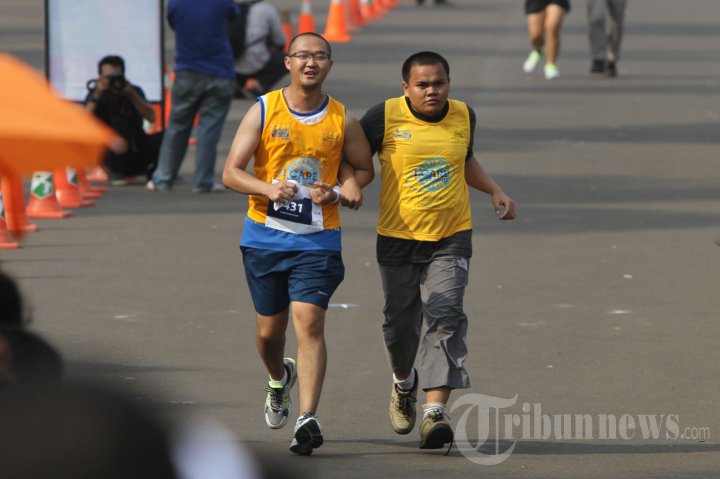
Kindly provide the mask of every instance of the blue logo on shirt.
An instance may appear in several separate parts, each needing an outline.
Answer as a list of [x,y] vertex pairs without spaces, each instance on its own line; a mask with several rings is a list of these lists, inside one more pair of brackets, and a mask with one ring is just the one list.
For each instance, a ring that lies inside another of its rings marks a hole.
[[[431,158],[422,163],[421,165],[414,169],[411,175],[406,181],[409,187],[416,190],[421,189],[430,192],[438,191],[443,189],[449,185],[452,179],[451,174],[452,169],[449,161],[443,158]],[[415,184],[419,184],[419,188],[414,187]]]
[[290,136],[290,129],[288,128],[279,128],[276,126],[274,126],[271,135],[272,138],[279,138],[283,140],[289,140]]
[[320,166],[317,159],[305,157],[301,157],[294,161],[283,170],[280,179],[293,180],[302,185],[311,185],[315,182],[320,181]]

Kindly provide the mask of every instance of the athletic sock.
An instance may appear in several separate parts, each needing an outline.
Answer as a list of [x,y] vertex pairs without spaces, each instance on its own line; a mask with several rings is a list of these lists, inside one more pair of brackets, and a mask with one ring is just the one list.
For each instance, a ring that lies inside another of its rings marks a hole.
[[424,410],[423,418],[427,417],[428,415],[434,411],[437,411],[443,414],[445,413],[445,409],[446,405],[442,403],[438,403],[437,402],[433,403],[428,403],[423,405],[423,412]]
[[287,384],[288,380],[287,368],[283,368],[284,373],[283,377],[280,381],[274,380],[270,376],[269,385],[270,387],[275,388],[279,388],[283,387]]
[[408,391],[412,389],[415,385],[416,375],[414,367],[410,374],[406,379],[402,380],[398,380],[396,376],[393,373],[393,382],[402,390]]

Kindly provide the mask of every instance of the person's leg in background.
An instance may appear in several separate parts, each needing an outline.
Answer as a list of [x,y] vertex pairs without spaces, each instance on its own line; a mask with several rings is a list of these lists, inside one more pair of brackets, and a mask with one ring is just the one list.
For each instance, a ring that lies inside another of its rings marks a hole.
[[545,17],[545,10],[538,5],[538,2],[526,1],[525,7],[527,16],[527,28],[529,41],[531,46],[531,50],[523,65],[523,71],[527,73],[533,72],[544,55],[544,51],[545,35],[544,31]]
[[544,26],[546,54],[547,56],[545,68],[545,79],[554,79],[559,77],[559,72],[556,64],[559,53],[561,41],[560,34],[565,11],[562,7],[556,4],[549,4],[545,10]]
[[624,16],[627,2],[624,0],[607,0],[610,23],[610,30],[608,34],[608,42],[610,47],[610,51],[608,55],[608,60],[605,72],[607,77],[613,77],[617,76],[617,65],[620,55],[620,51],[624,28]]
[[223,190],[214,183],[214,177],[217,152],[217,145],[221,135],[223,126],[232,102],[235,88],[235,80],[231,78],[213,77],[205,76],[205,90],[200,102],[200,115],[197,133],[197,142],[195,172],[192,183],[192,192],[197,193],[203,193]]
[[193,126],[193,122],[201,102],[204,86],[202,79],[204,75],[194,72],[183,71],[177,72],[172,88],[172,106],[168,125],[163,137],[156,168],[151,181],[147,188],[162,191],[171,189],[187,150],[188,142]]
[[605,64],[607,52],[607,35],[606,28],[607,0],[587,0],[588,32],[592,62],[591,67],[591,73],[603,73],[605,68]]

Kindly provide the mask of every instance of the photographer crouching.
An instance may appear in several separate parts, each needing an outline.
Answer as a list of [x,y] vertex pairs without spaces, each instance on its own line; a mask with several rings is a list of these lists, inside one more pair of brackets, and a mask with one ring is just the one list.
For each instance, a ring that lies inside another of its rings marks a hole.
[[147,101],[141,88],[130,83],[125,77],[125,65],[123,57],[112,55],[103,57],[98,64],[99,77],[87,82],[88,94],[85,101],[85,108],[123,137],[127,143],[127,151],[121,155],[108,151],[104,160],[104,167],[108,173],[112,186],[123,186],[127,184],[127,178],[143,174],[145,181],[150,179],[155,168],[162,138],[162,132],[148,135],[143,128],[143,118],[151,123],[155,121],[155,112]]

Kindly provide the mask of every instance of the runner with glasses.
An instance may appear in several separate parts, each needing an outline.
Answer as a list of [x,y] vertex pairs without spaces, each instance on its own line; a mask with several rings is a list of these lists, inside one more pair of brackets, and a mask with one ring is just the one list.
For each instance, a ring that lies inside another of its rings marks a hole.
[[[310,32],[297,35],[291,42],[285,64],[291,75],[289,87],[262,95],[242,120],[228,156],[223,175],[224,184],[235,191],[249,195],[249,207],[240,244],[247,281],[257,315],[256,340],[259,352],[270,377],[266,388],[265,419],[269,428],[280,429],[286,424],[291,414],[290,390],[298,379],[300,417],[295,424],[290,451],[307,456],[324,442],[322,430],[316,416],[327,362],[324,334],[325,313],[332,295],[345,276],[341,254],[341,233],[338,203],[356,210],[362,203],[362,188],[372,180],[374,172],[369,147],[358,121],[346,113],[345,106],[321,90],[332,65],[330,44],[321,36]],[[284,358],[285,336],[290,310],[297,339],[297,363],[291,358]],[[249,161],[254,157],[254,176],[246,171]]]

